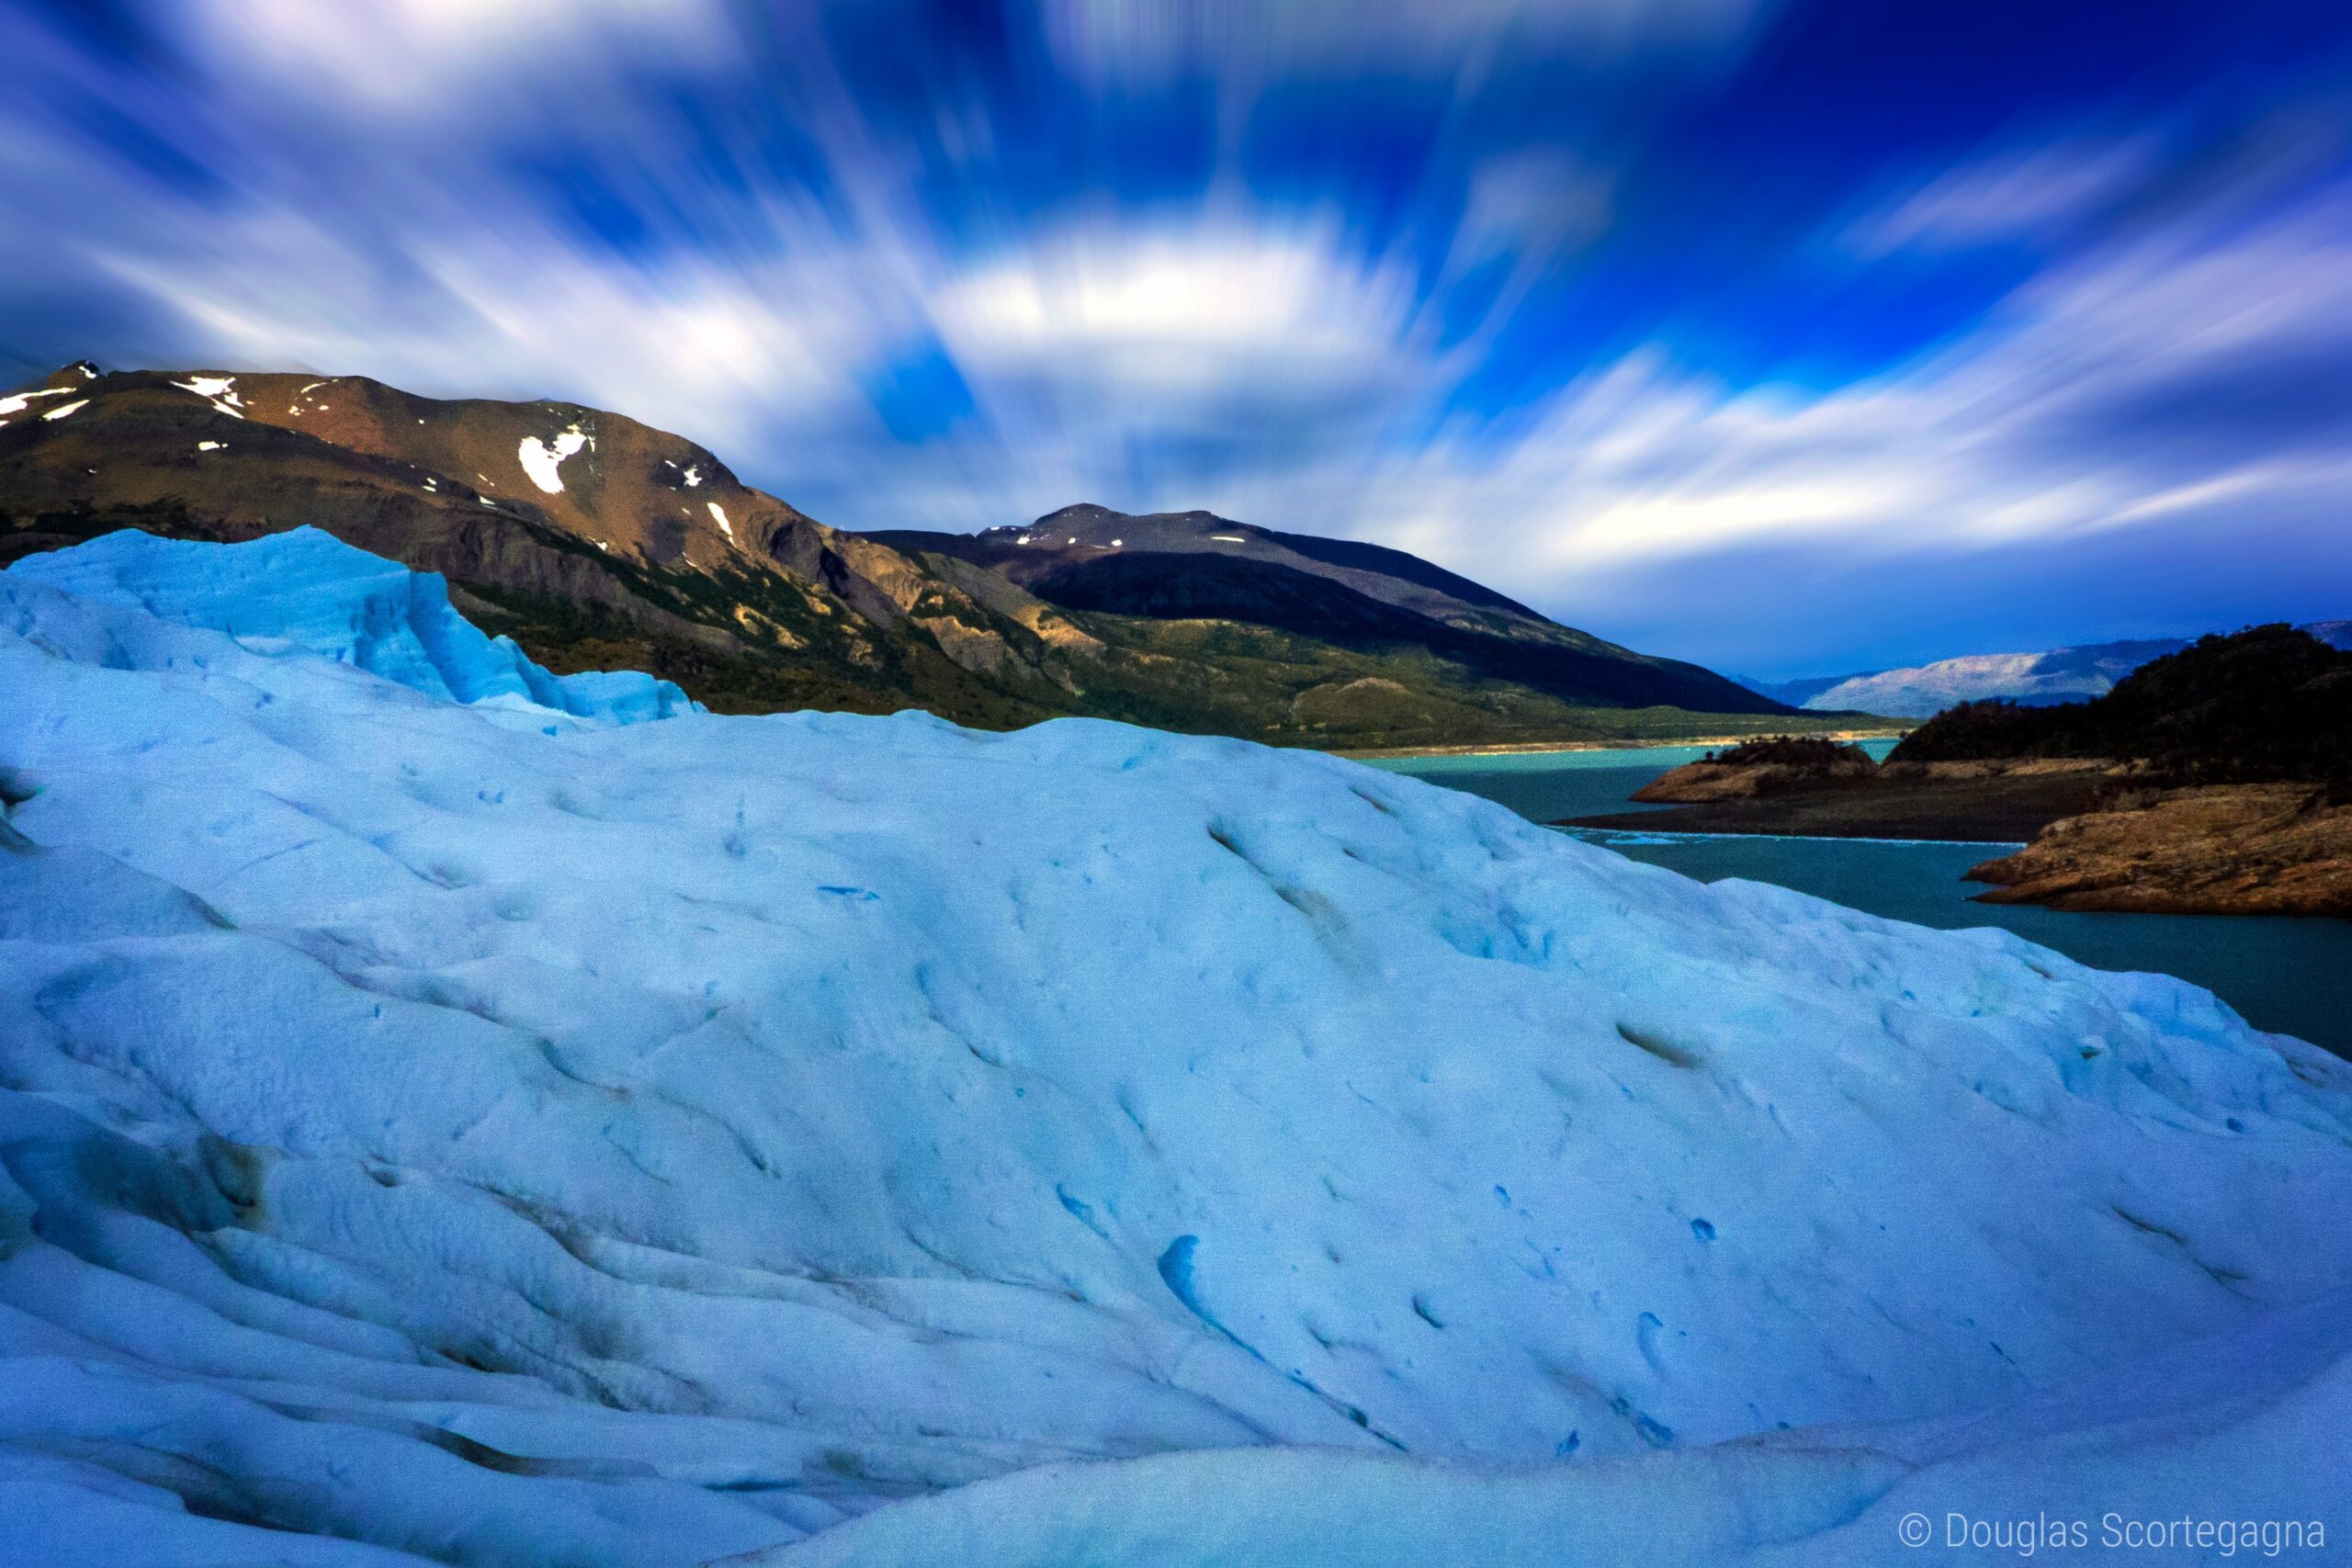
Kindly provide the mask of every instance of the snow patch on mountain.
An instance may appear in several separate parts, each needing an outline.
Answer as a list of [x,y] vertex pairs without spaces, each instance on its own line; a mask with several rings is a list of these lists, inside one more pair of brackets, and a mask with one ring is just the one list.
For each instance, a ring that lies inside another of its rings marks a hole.
[[1956,702],[1993,694],[2014,697],[2035,689],[2034,672],[2042,657],[2038,653],[1966,656],[1939,661],[1917,669],[1893,671],[1847,681],[1809,700],[1806,706],[1828,709],[1856,708],[1906,716],[1930,714]]
[[545,493],[560,493],[565,490],[560,475],[560,466],[566,459],[592,444],[590,438],[575,425],[557,434],[549,444],[536,436],[525,437],[518,447],[518,459],[527,477]]
[[1076,719],[985,735],[914,714],[565,721],[427,579],[306,531],[229,547],[119,535],[0,572],[0,1560],[679,1563],[797,1542],[812,1562],[1387,1562],[1401,1540],[1448,1562],[1726,1562],[1871,1559],[1899,1499],[2141,1495],[2140,1469],[2245,1506],[2335,1501],[2343,1480],[2307,1463],[2352,1409],[2342,1361],[2352,1279],[2352,1069],[2165,976],[2100,974],[1998,931],[1929,932],[1756,884],[1699,885],[1526,823],[1498,806],[1331,758]]
[[0,416],[11,416],[26,411],[32,399],[61,395],[71,389],[60,388],[42,388],[0,398]]
[[175,387],[207,400],[217,412],[232,417],[243,418],[242,398],[235,389],[233,377],[213,377],[192,375],[187,381],[170,383]]

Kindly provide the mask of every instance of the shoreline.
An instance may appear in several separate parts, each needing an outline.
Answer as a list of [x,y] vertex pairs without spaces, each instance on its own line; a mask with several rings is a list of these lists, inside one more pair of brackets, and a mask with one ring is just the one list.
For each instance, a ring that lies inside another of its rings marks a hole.
[[2105,767],[2072,767],[1942,777],[1872,775],[1792,782],[1765,793],[1707,796],[1704,779],[1694,786],[1702,797],[1656,804],[1647,808],[1584,814],[1556,820],[1555,826],[1623,831],[1711,833],[1761,837],[1904,840],[2002,846],[2031,843],[2050,824],[2090,811],[2107,775]]
[[[1676,738],[1549,741],[1369,749],[1330,749],[1326,753],[1354,761],[1369,761],[1527,755],[1553,753],[1732,746],[1758,739],[1755,734]],[[1840,742],[1896,739],[1909,732],[1905,728],[1883,727],[1833,731],[1809,731],[1805,734]]]
[[1720,813],[1709,806],[1663,807],[1653,813],[1609,813],[1554,820],[1546,826],[1593,831],[1660,833],[1682,837],[1795,839],[1980,845],[1994,851],[2028,846],[2042,826],[2062,818],[2050,817],[2021,836],[2011,825],[2018,819],[2006,815],[1991,818],[1964,811],[1912,815],[1864,816],[1844,820],[1826,813],[1774,820]]
[[[1735,840],[1763,838],[1826,842],[1956,846],[1991,850],[2023,851],[2030,840],[1928,836],[1894,837],[1876,836],[1860,832],[1804,831],[1762,829],[1741,830],[1636,828],[1629,825],[1598,825],[1600,818],[1559,819],[1544,825],[1565,831],[1632,835],[1678,840]],[[1623,819],[1630,819],[1633,814],[1623,814]]]
[[1631,836],[1890,841],[1963,845],[1985,855],[1962,876],[1985,886],[1972,901],[1990,905],[2033,904],[2063,912],[2352,918],[2352,805],[2328,806],[2319,786],[2290,782],[2156,787],[2115,796],[2113,763],[2073,769],[2042,768],[1973,776],[1904,774],[1815,781],[1801,788],[1556,818],[1550,827]]

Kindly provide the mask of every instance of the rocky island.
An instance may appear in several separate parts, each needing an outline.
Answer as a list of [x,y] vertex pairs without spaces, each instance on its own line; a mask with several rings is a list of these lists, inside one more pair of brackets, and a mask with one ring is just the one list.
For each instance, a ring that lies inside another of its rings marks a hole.
[[1978,759],[1929,762],[1893,760],[1880,765],[1861,747],[1804,737],[1782,737],[1738,745],[1670,771],[1634,794],[1636,803],[1676,806],[1678,810],[1627,812],[1576,818],[1561,825],[1688,832],[1948,840],[2000,843],[2025,841],[2052,822],[2089,809],[2110,769],[2095,759]]
[[1648,803],[1699,804],[1782,795],[1792,791],[1875,776],[1878,765],[1860,746],[1819,738],[1781,736],[1746,743],[1669,771],[1634,793],[1633,800]]

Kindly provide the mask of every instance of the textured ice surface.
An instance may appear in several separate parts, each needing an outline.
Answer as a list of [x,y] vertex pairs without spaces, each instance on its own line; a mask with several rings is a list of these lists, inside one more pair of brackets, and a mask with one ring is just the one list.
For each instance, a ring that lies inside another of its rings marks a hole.
[[[206,660],[205,639],[186,640],[186,653],[158,651],[181,646],[171,627],[187,626],[228,633],[242,652],[323,658],[351,664],[430,696],[516,711],[523,719],[546,719],[540,708],[588,721],[625,723],[671,716],[692,705],[676,685],[629,671],[555,677],[530,660],[509,637],[487,637],[451,608],[443,580],[368,555],[318,530],[306,527],[234,547],[162,539],[126,530],[75,549],[29,557],[10,570],[7,580],[23,590],[40,584],[62,591],[84,607],[109,606],[147,612],[118,624],[118,634],[167,669]],[[11,605],[19,620],[36,613],[21,590]]]
[[1116,1562],[1434,1561],[1393,1547],[1479,1526],[1453,1559],[1691,1562],[1872,1560],[1905,1497],[1996,1498],[2021,1476],[2055,1496],[2193,1479],[2228,1502],[2330,1501],[2342,1475],[2290,1459],[2347,1413],[2340,1293],[2352,1284],[2352,1074],[2171,979],[2096,973],[1999,932],[1928,932],[1755,884],[1699,885],[1529,825],[1497,806],[1329,758],[1078,720],[985,736],[922,716],[703,716],[639,676],[558,683],[451,613],[439,584],[309,533],[229,547],[117,536],[0,573],[0,1562],[687,1562],[781,1543],[910,1498],[801,1549],[822,1560]]
[[[1118,1563],[1173,1568],[1491,1568],[1497,1564],[1605,1564],[1611,1568],[1841,1568],[1898,1562],[2342,1561],[2352,1476],[2339,1458],[2352,1383],[2342,1322],[2352,1299],[2339,1298],[2075,1383],[1985,1416],[1796,1432],[1632,1458],[1500,1471],[1307,1449],[1204,1451],[1102,1464],[1040,1467],[896,1506],[752,1560],[770,1568],[920,1568],[944,1560],[1057,1568]],[[2054,1520],[2069,1533],[2019,1551],[2020,1528],[2047,1532]]]

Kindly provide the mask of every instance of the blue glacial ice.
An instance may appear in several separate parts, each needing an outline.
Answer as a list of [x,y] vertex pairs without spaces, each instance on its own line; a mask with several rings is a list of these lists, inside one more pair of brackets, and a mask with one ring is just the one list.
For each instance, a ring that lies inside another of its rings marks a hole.
[[2352,1071],[2173,979],[2095,972],[1997,931],[1929,932],[1756,884],[1700,885],[1524,823],[1497,806],[1330,758],[1080,720],[983,735],[918,715],[711,716],[646,677],[552,678],[454,613],[439,583],[306,532],[227,547],[118,535],[0,574],[0,1562],[690,1563],[769,1548],[778,1562],[1834,1562],[1881,1560],[1902,1514],[2101,1504],[2352,1516],[2338,1434],[2352,1410]]

